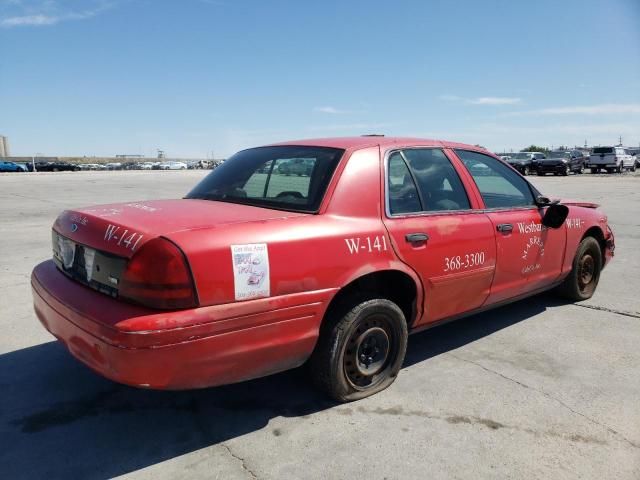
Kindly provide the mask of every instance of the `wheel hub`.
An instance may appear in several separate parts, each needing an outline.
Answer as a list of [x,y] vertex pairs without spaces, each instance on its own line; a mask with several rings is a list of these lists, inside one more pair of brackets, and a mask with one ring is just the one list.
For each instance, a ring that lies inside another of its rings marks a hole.
[[594,258],[588,254],[583,256],[580,262],[579,278],[582,286],[587,286],[593,280],[595,271],[595,263]]
[[369,376],[374,375],[383,369],[389,352],[389,338],[385,330],[379,327],[373,327],[363,332],[356,340],[356,349],[357,353],[356,358],[356,367],[359,373],[364,376]]

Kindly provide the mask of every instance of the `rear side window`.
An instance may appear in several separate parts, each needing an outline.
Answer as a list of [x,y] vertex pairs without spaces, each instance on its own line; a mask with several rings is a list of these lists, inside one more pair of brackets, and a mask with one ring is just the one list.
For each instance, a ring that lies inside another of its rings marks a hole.
[[420,212],[422,209],[417,189],[410,172],[402,156],[399,152],[395,152],[389,157],[388,168],[388,189],[389,209],[391,214],[398,214]]
[[450,161],[440,149],[408,149],[390,154],[388,165],[389,170],[388,182],[389,209],[391,214],[419,212],[429,212],[463,210],[470,209],[469,201],[463,185],[458,175]]
[[318,210],[326,189],[333,173],[345,150],[325,147],[293,146],[262,147],[241,151],[227,160],[208,175],[185,198],[222,201],[263,207],[312,213]]
[[494,158],[480,153],[456,149],[456,153],[465,165],[474,179],[484,201],[486,208],[500,208],[523,207],[534,205],[534,196],[527,182],[513,170]]

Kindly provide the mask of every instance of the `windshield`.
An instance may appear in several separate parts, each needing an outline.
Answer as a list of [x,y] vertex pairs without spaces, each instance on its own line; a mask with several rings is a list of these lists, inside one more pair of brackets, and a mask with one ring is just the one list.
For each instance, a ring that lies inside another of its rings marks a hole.
[[531,154],[529,153],[516,153],[511,157],[512,159],[521,160],[527,160],[531,159]]
[[611,147],[597,147],[593,149],[593,154],[609,154],[614,153],[614,149]]
[[344,152],[342,149],[322,147],[296,146],[273,146],[255,148],[242,151],[234,155],[204,178],[186,197],[190,199],[201,199],[223,201],[272,208],[313,213],[318,210],[326,189],[333,173]]
[[569,158],[570,156],[570,152],[566,151],[551,151],[547,156],[547,158]]

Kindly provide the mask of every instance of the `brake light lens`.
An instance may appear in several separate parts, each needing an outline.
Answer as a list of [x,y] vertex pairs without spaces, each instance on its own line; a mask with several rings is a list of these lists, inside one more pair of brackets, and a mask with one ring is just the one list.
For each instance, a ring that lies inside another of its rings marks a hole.
[[162,309],[185,309],[197,306],[195,289],[189,268],[183,253],[177,246],[168,240],[161,238],[156,238],[144,245],[129,261],[120,281],[119,288],[119,296],[130,301],[153,308]]

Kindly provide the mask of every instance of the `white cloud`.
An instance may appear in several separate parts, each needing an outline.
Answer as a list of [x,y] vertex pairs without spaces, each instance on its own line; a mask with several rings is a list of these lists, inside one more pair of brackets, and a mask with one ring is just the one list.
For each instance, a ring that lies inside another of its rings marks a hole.
[[473,99],[469,100],[469,103],[476,105],[510,105],[517,104],[521,103],[521,98],[515,97],[480,97]]
[[313,111],[316,112],[328,114],[344,114],[351,113],[350,111],[346,110],[339,109],[332,106],[321,106],[319,107],[314,107]]
[[23,1],[13,0],[9,0],[0,5],[0,28],[24,27],[29,26],[47,26],[66,21],[89,19],[114,6],[113,1],[101,0],[90,0],[85,3],[85,10],[75,10],[65,5],[67,2],[51,0],[27,0]]
[[601,115],[624,114],[636,114],[640,113],[640,104],[602,104],[598,105],[578,106],[554,107],[525,111],[505,113],[504,116],[543,116],[547,115],[551,116],[564,115]]
[[0,22],[0,26],[4,27],[25,26],[34,26],[51,25],[56,23],[59,21],[59,17],[55,17],[39,14],[41,15],[31,15],[12,17],[3,18]]
[[512,105],[521,103],[522,99],[518,97],[485,97],[467,98],[454,95],[445,94],[438,97],[441,100],[451,102],[456,102],[475,105]]

